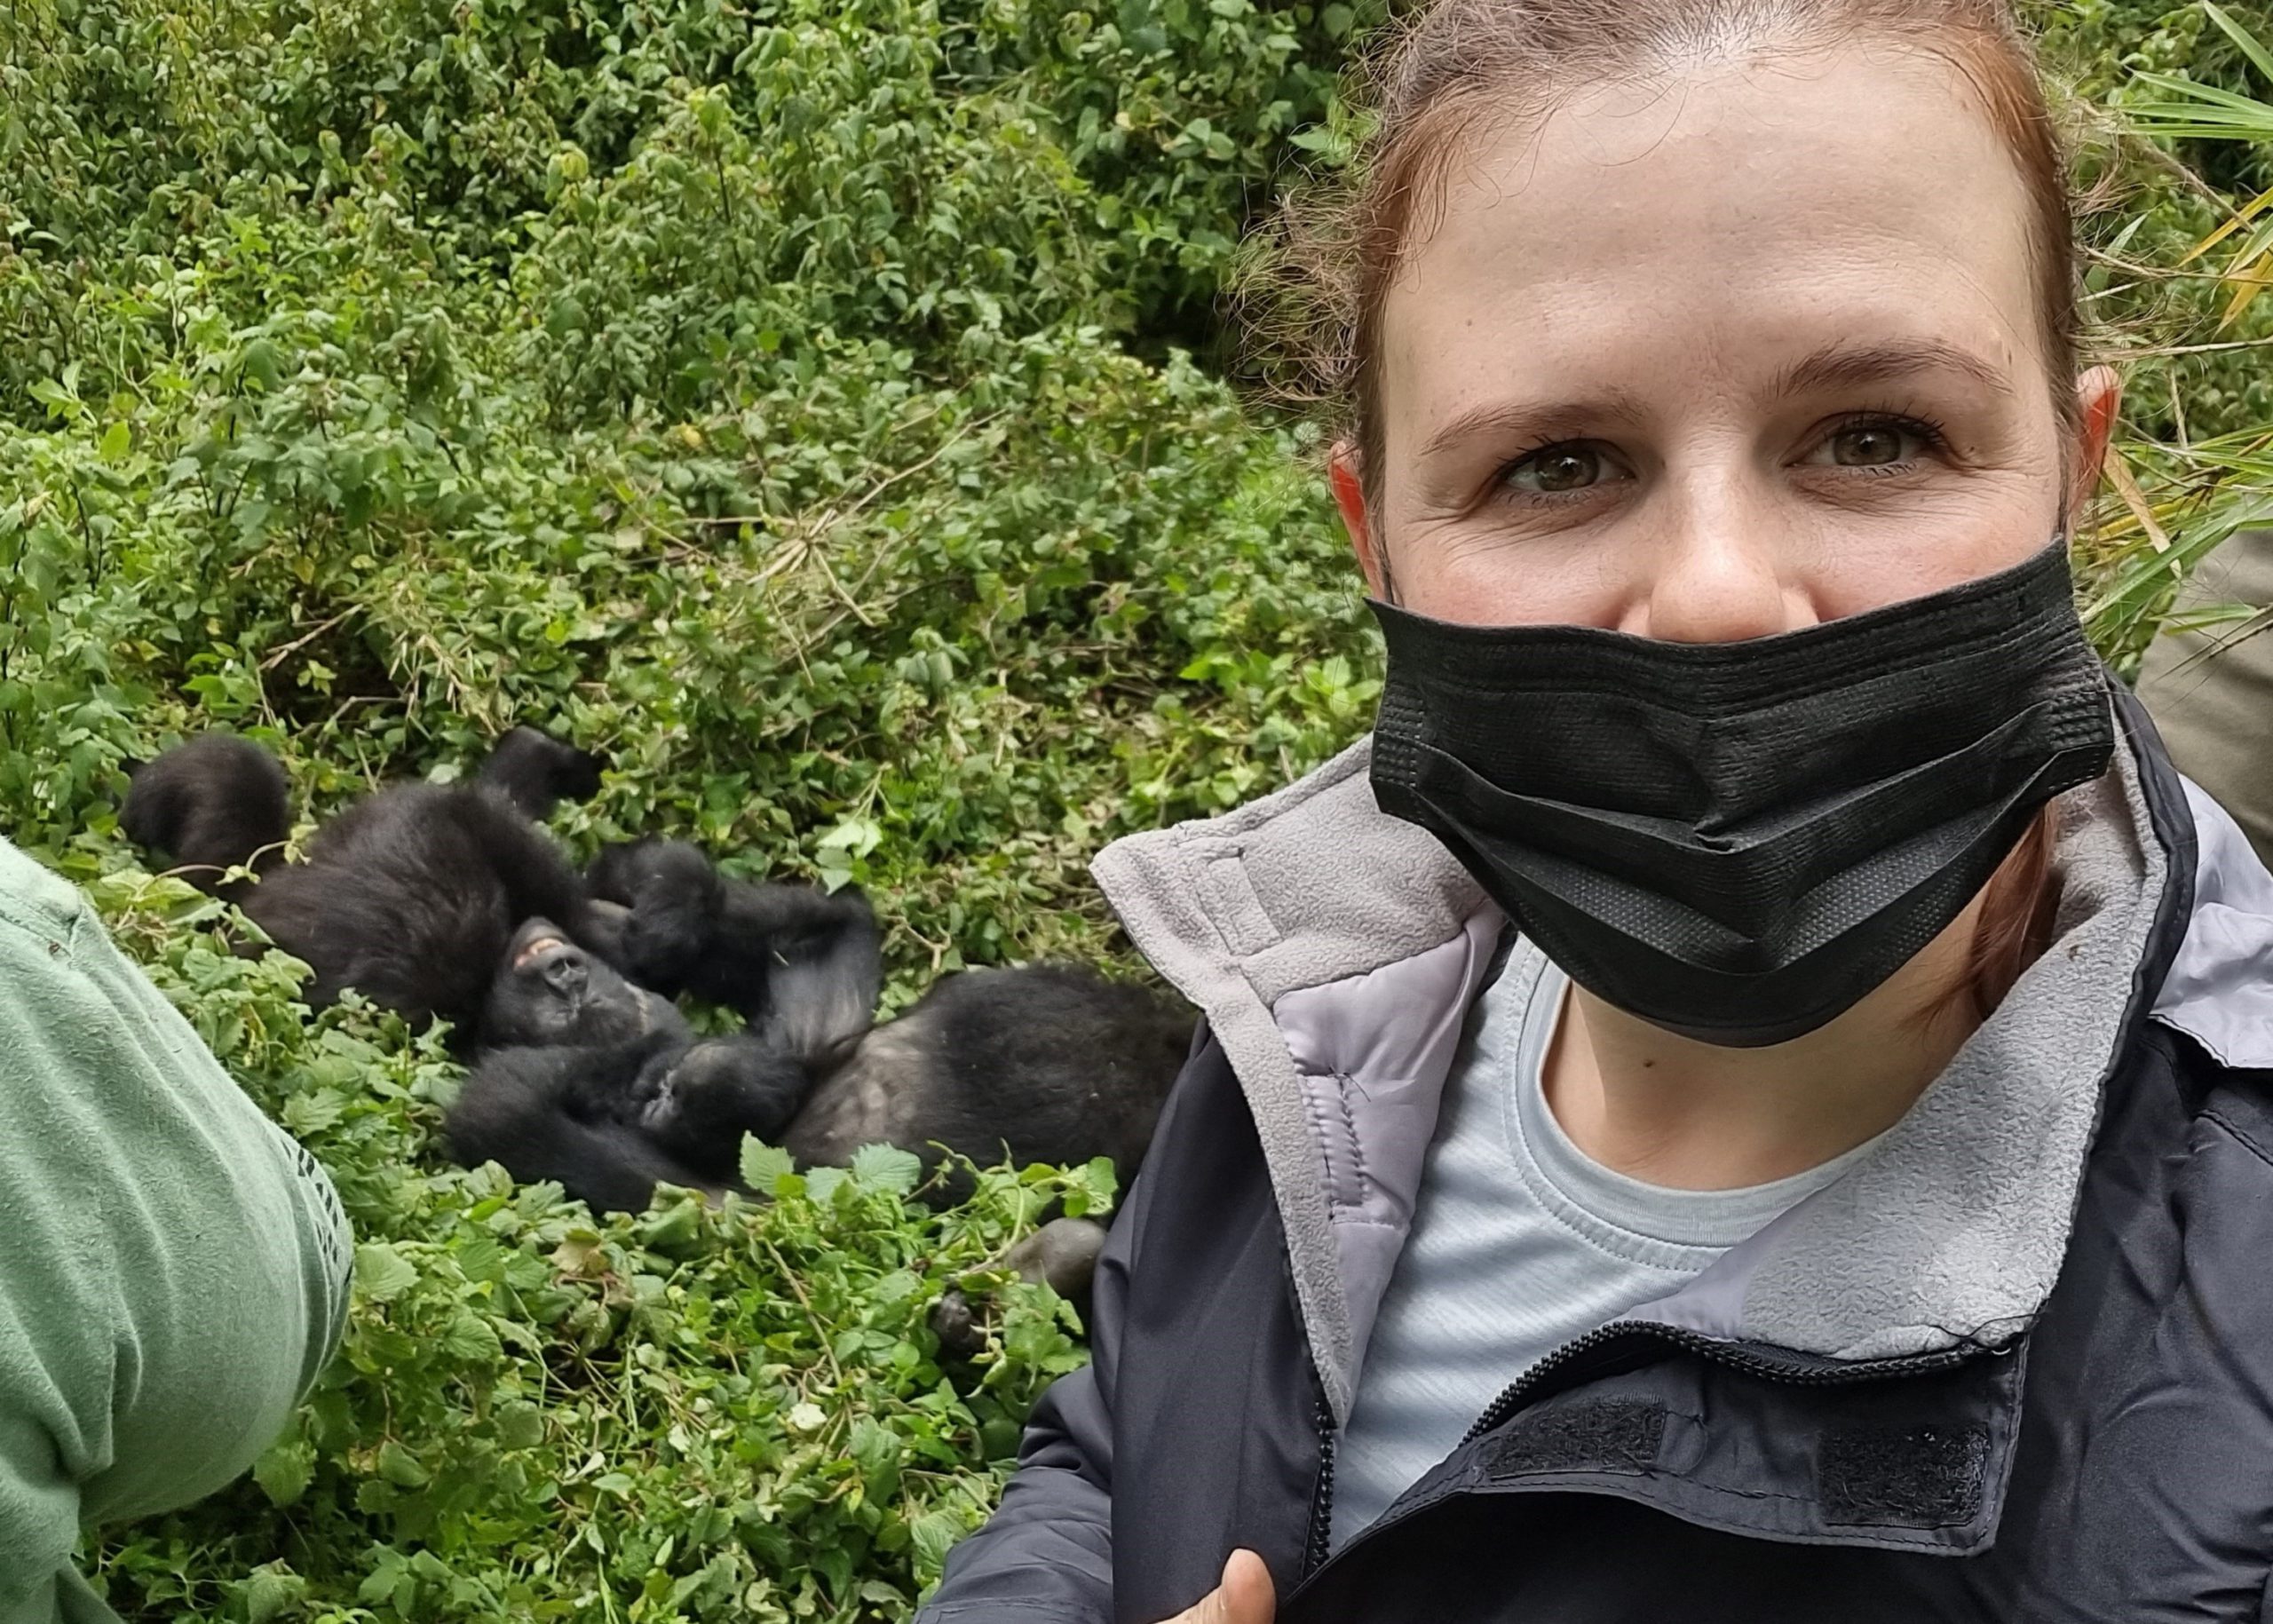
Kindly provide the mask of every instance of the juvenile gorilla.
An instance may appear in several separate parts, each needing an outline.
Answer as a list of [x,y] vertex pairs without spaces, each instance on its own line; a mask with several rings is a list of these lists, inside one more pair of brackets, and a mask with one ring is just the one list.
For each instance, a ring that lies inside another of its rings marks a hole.
[[[497,973],[480,1026],[486,1050],[447,1119],[450,1153],[463,1162],[495,1160],[520,1179],[550,1178],[598,1208],[644,1208],[656,1179],[718,1191],[735,1182],[743,1135],[776,1139],[808,1089],[815,1069],[843,1052],[869,1025],[881,983],[880,939],[872,909],[860,892],[728,880],[693,846],[650,839],[606,851],[587,875],[618,971],[542,919],[522,928]],[[670,1000],[685,990],[741,1012],[748,1024],[733,1037],[696,1041]]]
[[515,935],[491,994],[482,1029],[500,1046],[485,1052],[447,1119],[450,1155],[468,1166],[494,1159],[521,1180],[553,1179],[598,1209],[638,1209],[646,1205],[655,1181],[717,1190],[734,1182],[742,1134],[777,1135],[808,1088],[801,1064],[748,1034],[698,1041],[669,1000],[633,984],[543,919],[534,919]]
[[[571,947],[526,932],[499,978],[483,1028],[495,1044],[470,1077],[448,1122],[452,1153],[463,1161],[496,1160],[520,1178],[549,1177],[600,1207],[643,1207],[655,1179],[717,1190],[733,1183],[744,1133],[784,1145],[803,1162],[842,1165],[865,1143],[891,1143],[931,1159],[946,1152],[979,1161],[1081,1162],[1102,1153],[1132,1173],[1189,1042],[1190,1018],[1142,992],[1064,966],[965,973],[945,979],[899,1020],[870,1027],[880,978],[874,915],[859,895],[723,880],[691,846],[645,842],[608,854],[593,868],[593,889],[621,901],[620,957],[630,982]],[[741,1010],[752,1024],[734,1038],[693,1042],[657,994],[683,989]]]
[[178,858],[192,882],[218,892],[226,869],[249,867],[260,883],[226,889],[277,946],[313,967],[307,999],[320,1008],[349,986],[416,1024],[446,1018],[463,1040],[476,1033],[495,969],[519,924],[535,915],[552,920],[573,939],[605,944],[612,933],[563,854],[535,824],[566,796],[589,796],[598,783],[595,758],[532,729],[516,728],[504,736],[472,784],[391,786],[355,804],[316,832],[301,863],[280,860],[290,825],[281,767],[263,750],[243,740],[212,734],[191,741],[134,771],[122,823],[139,845]]
[[[783,1146],[803,1163],[843,1164],[861,1144],[887,1142],[937,1161],[943,1153],[986,1165],[1003,1161],[1064,1165],[1109,1156],[1125,1184],[1142,1160],[1163,1102],[1191,1045],[1192,1017],[1138,986],[1109,981],[1075,966],[1044,964],[1015,969],[968,970],[942,978],[901,1017],[869,1031],[842,1062],[824,1073],[784,1134]],[[954,1200],[968,1190],[968,1175],[949,1174],[941,1193]]]

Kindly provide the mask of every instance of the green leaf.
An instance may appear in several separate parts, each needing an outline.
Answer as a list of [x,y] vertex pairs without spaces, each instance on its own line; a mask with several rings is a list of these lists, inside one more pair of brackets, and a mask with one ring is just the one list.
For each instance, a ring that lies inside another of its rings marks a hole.
[[949,1550],[960,1541],[967,1530],[963,1521],[945,1511],[931,1511],[916,1519],[909,1527],[919,1575],[927,1584],[936,1578]]
[[884,1144],[875,1144],[859,1147],[851,1156],[851,1168],[853,1176],[868,1188],[905,1195],[914,1190],[923,1176],[923,1161],[911,1152]]
[[247,1577],[240,1591],[249,1624],[270,1624],[298,1608],[307,1594],[307,1580],[281,1565],[257,1570]]
[[397,1299],[416,1284],[418,1271],[392,1247],[385,1242],[365,1242],[356,1247],[354,1269],[357,1288],[363,1300],[382,1304]]
[[34,398],[48,407],[51,416],[63,417],[75,416],[83,408],[76,396],[60,384],[50,379],[34,379],[26,385],[27,391]]
[[241,354],[240,363],[243,375],[248,381],[257,384],[263,391],[273,392],[280,387],[281,381],[281,363],[276,346],[267,337],[257,337],[247,344]]
[[741,1181],[748,1189],[762,1194],[772,1193],[779,1180],[793,1172],[794,1163],[788,1152],[765,1144],[755,1136],[745,1135],[740,1153],[739,1169]]
[[2204,0],[2204,9],[2219,28],[2229,37],[2269,82],[2273,82],[2273,52],[2212,0]]
[[533,1449],[542,1443],[544,1434],[543,1411],[535,1404],[517,1399],[500,1406],[495,1422],[498,1440],[507,1449]]
[[296,1438],[278,1440],[259,1456],[253,1468],[252,1477],[273,1504],[281,1508],[296,1504],[306,1491],[313,1478],[316,1451],[306,1441]]
[[389,1439],[381,1445],[376,1456],[376,1464],[380,1476],[387,1482],[402,1488],[420,1488],[431,1482],[431,1473],[414,1453],[396,1440]]
[[854,818],[845,820],[824,834],[816,844],[820,852],[843,852],[856,859],[870,855],[881,843],[883,836],[882,827],[871,819]]
[[441,1338],[441,1346],[453,1357],[467,1363],[486,1364],[494,1362],[503,1355],[503,1346],[497,1333],[479,1316],[469,1311],[461,1311],[452,1317]]

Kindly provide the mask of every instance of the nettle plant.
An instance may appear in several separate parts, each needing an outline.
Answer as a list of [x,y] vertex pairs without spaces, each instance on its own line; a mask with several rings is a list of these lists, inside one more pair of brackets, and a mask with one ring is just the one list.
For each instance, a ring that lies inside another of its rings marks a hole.
[[[574,855],[635,833],[701,840],[733,871],[867,886],[890,926],[888,1006],[961,965],[1072,956],[1142,974],[1087,882],[1087,859],[1117,834],[1224,810],[1312,766],[1364,731],[1378,692],[1378,658],[1318,479],[1316,435],[1234,391],[1219,305],[1240,237],[1303,172],[1343,162],[1359,128],[1338,85],[1382,2],[906,0],[376,0],[345,7],[300,1],[16,0],[0,31],[0,829],[94,891],[111,923],[264,1107],[313,1148],[340,1186],[361,1241],[352,1327],[317,1394],[251,1477],[209,1502],[91,1540],[90,1567],[130,1620],[904,1619],[953,1541],[992,1504],[1034,1396],[1082,1357],[1072,1309],[994,1267],[1050,1208],[1103,1212],[1113,1194],[1100,1170],[986,1172],[968,1203],[934,1212],[900,1155],[818,1173],[752,1150],[750,1198],[600,1222],[552,1192],[444,1165],[432,1137],[458,1075],[438,1042],[365,1009],[305,1016],[293,964],[226,952],[224,909],[141,869],[115,833],[123,765],[192,731],[232,728],[279,750],[309,820],[392,776],[451,777],[511,723],[540,723],[610,758],[600,796],[555,821]],[[2093,104],[2269,91],[2240,40],[2202,9],[2098,0],[2040,7],[2110,205],[2094,224],[2093,306],[2137,367],[2136,503],[2119,492],[2093,557],[2103,640],[2126,659],[2155,629],[2182,563],[2263,487],[2264,380],[2245,340],[2272,301],[2222,333],[2224,258],[2177,263],[2268,178],[2252,142],[2180,133],[2153,147]],[[985,1351],[944,1364],[928,1315],[950,1285],[991,1296]]]
[[[115,1533],[94,1549],[99,1575],[130,1616],[266,1619],[886,1618],[905,1616],[951,1543],[981,1519],[1040,1387],[1081,1361],[1072,1310],[1045,1287],[1019,1284],[1001,1267],[1002,1255],[1049,1212],[1104,1214],[1113,1198],[1111,1168],[983,1171],[969,1200],[940,1212],[919,1200],[923,1167],[909,1153],[873,1146],[849,1168],[793,1169],[784,1153],[748,1142],[741,1171],[756,1195],[714,1203],[666,1192],[645,1215],[599,1222],[546,1184],[515,1189],[497,1170],[440,1167],[431,1143],[456,1077],[439,1043],[360,1008],[305,1019],[292,961],[237,957],[208,931],[225,910],[177,881],[118,874],[91,887],[110,924],[251,1094],[330,1168],[358,1235],[353,1310],[344,1345],[297,1418],[242,1483],[186,1512]],[[987,1303],[985,1348],[967,1361],[943,1362],[930,1311],[951,1287]]]

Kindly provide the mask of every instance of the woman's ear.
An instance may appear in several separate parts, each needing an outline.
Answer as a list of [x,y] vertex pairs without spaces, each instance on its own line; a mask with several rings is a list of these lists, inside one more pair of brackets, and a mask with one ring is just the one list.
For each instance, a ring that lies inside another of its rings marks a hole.
[[1370,519],[1355,446],[1348,440],[1336,441],[1328,456],[1328,477],[1331,492],[1369,588],[1375,597],[1390,601],[1391,589],[1385,558],[1380,552]]
[[2097,488],[2119,414],[2122,391],[2121,378],[2111,367],[2097,366],[2083,373],[2077,381],[2080,428],[2079,454],[2069,497],[2068,527],[2072,534]]

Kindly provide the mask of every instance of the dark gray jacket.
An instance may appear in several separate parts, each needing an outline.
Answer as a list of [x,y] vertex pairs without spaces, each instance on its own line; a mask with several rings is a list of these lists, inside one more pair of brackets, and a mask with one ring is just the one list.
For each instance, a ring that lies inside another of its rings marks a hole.
[[2106,778],[2066,797],[2057,942],[1874,1153],[1675,1293],[1569,1345],[1516,1381],[1460,1447],[1365,1532],[1325,1560],[1334,1452],[1374,1315],[1403,1243],[1441,1091],[1504,922],[1433,839],[1374,809],[1362,745],[1295,787],[1216,821],[1137,836],[1103,853],[1096,872],[1138,944],[1208,1019],[1104,1257],[1093,1317],[1093,1364],[1046,1395],[998,1515],[955,1553],[921,1624],[1159,1624],[1209,1590],[1229,1549],[1256,1549],[1278,1579],[1282,1624],[1534,1624],[1623,1620],[1864,1624],[1885,1620],[2273,1620],[2273,883],[2227,816],[2174,775],[2135,705],[2122,698],[2127,745]]

